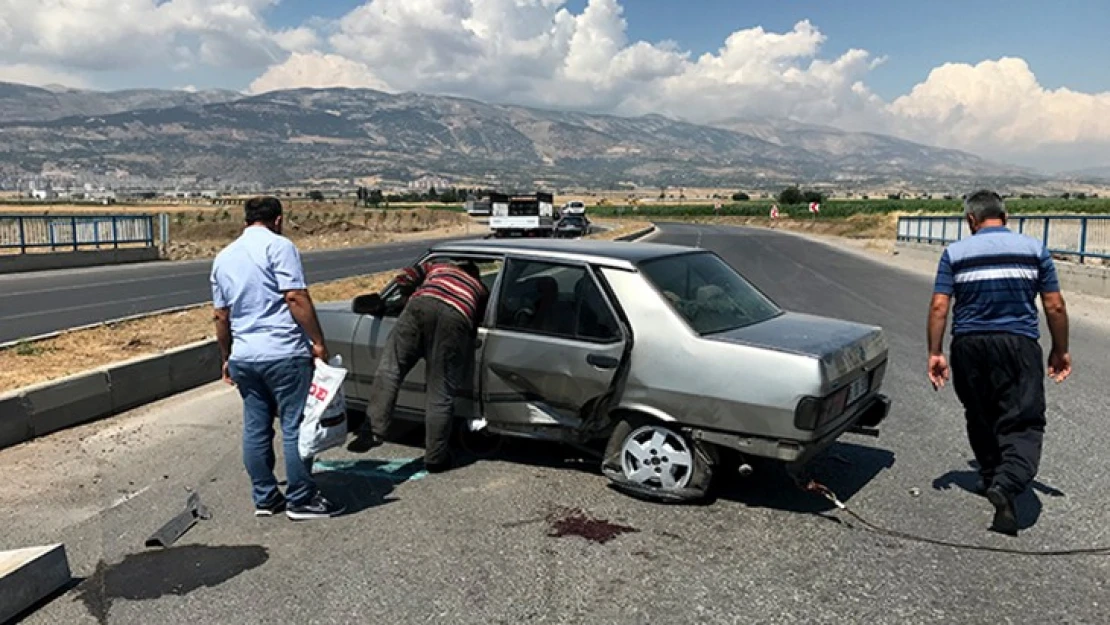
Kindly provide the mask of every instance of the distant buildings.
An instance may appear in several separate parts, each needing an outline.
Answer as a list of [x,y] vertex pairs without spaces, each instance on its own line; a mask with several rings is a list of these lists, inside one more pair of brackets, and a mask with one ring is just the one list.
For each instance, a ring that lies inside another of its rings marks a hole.
[[413,190],[419,190],[426,191],[433,188],[438,189],[448,188],[452,185],[451,181],[437,176],[426,175],[408,183],[408,189]]

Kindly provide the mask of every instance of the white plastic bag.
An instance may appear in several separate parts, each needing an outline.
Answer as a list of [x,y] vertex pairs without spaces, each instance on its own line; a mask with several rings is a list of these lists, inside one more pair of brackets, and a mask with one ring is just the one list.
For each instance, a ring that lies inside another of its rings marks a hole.
[[348,371],[342,367],[342,358],[336,354],[328,364],[316,358],[313,380],[306,403],[299,432],[298,449],[302,459],[309,460],[326,450],[342,445],[346,438],[347,432],[346,404],[342,386]]

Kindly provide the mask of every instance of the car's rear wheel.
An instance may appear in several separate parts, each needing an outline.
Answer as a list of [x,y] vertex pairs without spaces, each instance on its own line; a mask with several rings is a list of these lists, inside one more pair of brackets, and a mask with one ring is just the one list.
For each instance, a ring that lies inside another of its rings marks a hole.
[[656,499],[674,501],[690,501],[705,498],[712,476],[712,462],[705,450],[676,428],[664,422],[636,415],[623,418],[613,430],[607,445],[603,470],[618,488],[630,493]]

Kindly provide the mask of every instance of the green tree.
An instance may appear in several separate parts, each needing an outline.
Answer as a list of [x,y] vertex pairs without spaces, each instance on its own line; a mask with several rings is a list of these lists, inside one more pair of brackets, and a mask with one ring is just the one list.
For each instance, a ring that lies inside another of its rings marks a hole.
[[742,192],[737,192],[732,195],[732,201],[746,201],[750,200],[750,196],[746,193]]
[[778,200],[781,204],[789,205],[802,204],[805,198],[801,191],[796,187],[790,187],[779,193]]

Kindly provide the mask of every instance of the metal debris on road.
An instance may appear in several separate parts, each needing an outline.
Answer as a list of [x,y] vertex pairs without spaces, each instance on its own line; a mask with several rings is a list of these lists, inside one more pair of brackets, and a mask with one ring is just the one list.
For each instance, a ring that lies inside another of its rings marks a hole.
[[209,511],[201,502],[198,493],[192,493],[187,500],[186,509],[169,521],[150,537],[145,543],[145,547],[169,547],[190,529],[199,520],[207,520],[211,518]]

